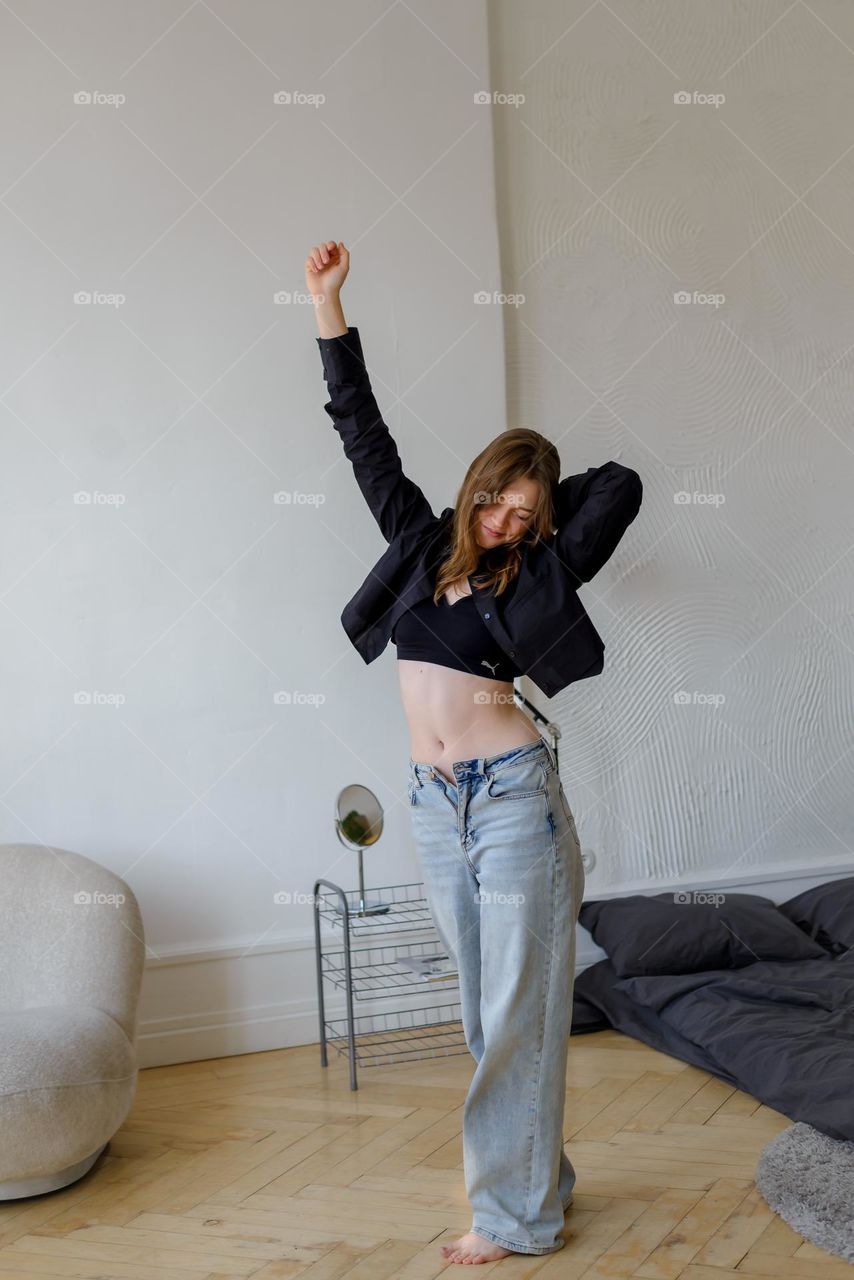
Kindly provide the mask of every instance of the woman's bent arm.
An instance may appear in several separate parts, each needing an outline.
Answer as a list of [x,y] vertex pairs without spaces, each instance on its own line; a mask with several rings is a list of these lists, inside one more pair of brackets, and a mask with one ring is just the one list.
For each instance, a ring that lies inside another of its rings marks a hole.
[[628,526],[636,518],[642,502],[643,484],[637,472],[615,461],[610,461],[597,468],[589,468],[587,472],[568,477],[559,483],[556,505],[557,532],[554,543],[554,552],[566,567],[582,582],[588,582],[604,565],[612,555]]

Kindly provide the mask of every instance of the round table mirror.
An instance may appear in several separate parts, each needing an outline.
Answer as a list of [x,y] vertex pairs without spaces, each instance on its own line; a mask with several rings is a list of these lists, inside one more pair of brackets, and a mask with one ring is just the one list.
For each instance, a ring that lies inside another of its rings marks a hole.
[[[358,906],[349,909],[354,915],[370,915],[389,911],[389,905],[378,899],[366,901],[364,885],[363,849],[373,845],[378,841],[383,829],[383,811],[378,799],[370,789],[360,784],[350,784],[341,790],[335,803],[335,828],[340,842],[358,853],[359,897]],[[337,909],[342,912],[340,904]]]

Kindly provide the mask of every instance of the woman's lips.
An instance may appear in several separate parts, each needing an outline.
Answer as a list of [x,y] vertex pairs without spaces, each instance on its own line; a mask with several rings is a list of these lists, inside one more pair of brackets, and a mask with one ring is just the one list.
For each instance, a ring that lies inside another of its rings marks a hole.
[[490,536],[494,538],[500,537],[501,535],[495,531],[489,528],[487,525],[483,524],[482,527],[485,532]]

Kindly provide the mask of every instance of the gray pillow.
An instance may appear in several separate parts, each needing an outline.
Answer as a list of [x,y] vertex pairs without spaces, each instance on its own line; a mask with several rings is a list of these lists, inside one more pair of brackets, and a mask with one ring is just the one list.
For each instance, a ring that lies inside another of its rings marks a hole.
[[753,894],[719,893],[711,890],[639,895],[583,903],[578,919],[608,955],[619,977],[689,973],[707,969],[739,968],[759,960],[828,959],[828,950],[812,940],[768,899]]
[[845,877],[809,889],[779,905],[777,909],[818,943],[836,956],[854,947],[854,877]]

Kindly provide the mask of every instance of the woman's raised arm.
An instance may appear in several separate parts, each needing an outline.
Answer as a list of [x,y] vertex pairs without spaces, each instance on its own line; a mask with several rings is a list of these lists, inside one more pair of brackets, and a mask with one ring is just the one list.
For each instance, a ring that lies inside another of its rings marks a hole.
[[391,542],[399,535],[430,523],[436,518],[422,490],[404,474],[396,445],[381,415],[372,391],[357,328],[347,326],[340,301],[339,291],[349,270],[349,254],[344,244],[330,241],[313,249],[306,260],[306,280],[308,291],[313,297],[320,335],[317,339],[330,399],[324,406],[342,440],[345,453],[352,465],[357,482],[387,542]]

